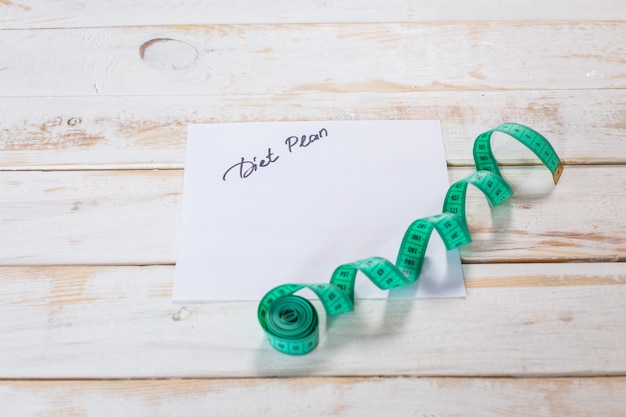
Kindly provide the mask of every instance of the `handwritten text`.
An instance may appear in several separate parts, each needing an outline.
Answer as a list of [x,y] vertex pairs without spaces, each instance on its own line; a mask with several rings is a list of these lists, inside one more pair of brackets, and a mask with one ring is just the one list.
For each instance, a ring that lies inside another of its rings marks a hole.
[[[278,161],[280,156],[273,151],[271,147],[268,147],[267,154],[257,161],[256,156],[249,159],[245,157],[241,157],[239,161],[228,168],[224,173],[222,177],[223,181],[226,181],[228,176],[233,173],[241,179],[247,178],[261,168],[267,167]],[[293,153],[296,148],[305,148],[325,137],[329,137],[327,129],[323,128],[314,134],[294,136],[287,137],[284,142],[289,153]]]
[[259,167],[264,168],[275,162],[280,158],[277,154],[275,157],[270,147],[268,150],[267,155],[257,163],[257,157],[255,157],[251,160],[247,160],[242,156],[240,162],[236,163],[226,170],[222,178],[226,182],[226,176],[233,170],[238,173],[240,178],[246,178],[256,171]]

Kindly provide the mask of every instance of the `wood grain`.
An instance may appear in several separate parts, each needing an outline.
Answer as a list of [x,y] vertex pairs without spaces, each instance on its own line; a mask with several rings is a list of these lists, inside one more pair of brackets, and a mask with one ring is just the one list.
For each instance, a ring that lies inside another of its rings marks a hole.
[[[20,48],[4,48],[0,84],[3,96],[187,95],[236,95],[320,92],[340,92],[344,93],[482,90],[591,89],[626,88],[626,64],[621,43],[615,41],[623,36],[626,22],[567,22],[533,23],[515,22],[449,23],[432,24],[426,23],[247,25],[96,28],[2,31],[2,45],[20,45]],[[42,51],[27,54],[22,51]]]
[[58,171],[46,172],[4,172],[0,183],[5,192],[0,205],[0,228],[4,229],[0,238],[5,264],[147,264],[172,263],[175,258],[182,187],[183,171],[129,171],[113,170],[88,172],[81,171],[69,172]]
[[555,0],[550,2],[550,8],[539,0],[509,1],[504,5],[488,0],[477,0],[469,4],[461,0],[424,1],[387,0],[384,4],[375,0],[350,1],[278,0],[263,4],[248,1],[216,0],[210,2],[178,1],[174,3],[161,0],[152,1],[147,8],[145,2],[136,0],[126,1],[115,0],[97,4],[87,1],[76,1],[62,0],[51,3],[43,0],[2,0],[0,4],[0,28],[40,28],[108,26],[206,24],[289,23],[326,23],[407,21],[416,22],[468,21],[581,20],[625,20],[626,13],[619,1],[601,0],[590,2]]
[[464,273],[469,286],[467,299],[423,300],[360,300],[355,311],[328,322],[321,316],[321,344],[311,355],[295,358],[277,353],[269,345],[256,321],[256,302],[241,302],[175,305],[170,302],[174,267],[2,267],[0,273],[3,290],[0,294],[0,378],[156,378],[353,375],[483,376],[562,376],[623,375],[626,370],[626,356],[623,349],[626,338],[625,314],[626,274],[621,263],[594,264],[528,264],[466,265]]
[[[238,122],[254,122],[284,120],[427,119],[441,120],[448,165],[472,165],[472,143],[478,134],[505,121],[517,121],[533,127],[547,136],[566,164],[626,164],[626,97],[621,90],[562,91],[537,91],[378,93],[344,94],[336,93],[313,93],[248,96],[162,96],[136,97],[0,98],[0,156],[0,170],[67,169],[183,168],[188,123]],[[512,139],[494,139],[494,152],[499,161],[506,164],[537,164],[536,156],[523,151]]]
[[595,415],[599,412],[605,417],[621,417],[626,407],[626,378],[496,379],[422,378],[303,378],[299,379],[270,379],[121,381],[41,382],[37,381],[0,383],[0,401],[8,415],[30,417],[45,415],[58,415],[76,417],[109,417],[115,410],[156,417],[178,415],[205,415],[208,409],[212,415],[255,416],[261,417],[272,416],[382,416],[393,410],[393,416],[459,416],[464,415],[532,417],[563,415],[576,417]]
[[[134,415],[248,415],[549,416],[622,416],[626,410],[626,278],[624,241],[626,197],[626,63],[622,41],[626,26],[626,9],[620,1],[517,0],[363,1],[276,0],[269,4],[247,0],[177,1],[88,1],[0,0],[0,266],[0,414],[12,417]],[[527,124],[547,135],[567,165],[561,183],[555,188],[547,171],[514,140],[495,138],[496,157],[507,166],[502,172],[517,192],[512,200],[491,210],[477,190],[470,189],[468,218],[474,241],[462,251],[468,296],[466,300],[360,300],[354,313],[321,323],[321,346],[308,357],[290,358],[271,350],[255,320],[256,302],[177,305],[171,304],[187,123],[292,120],[356,120],[360,119],[441,119],[451,180],[470,174],[472,141],[479,133],[507,120]]]
[[[3,198],[0,202],[0,245],[4,248],[0,255],[0,265],[102,264],[171,264],[175,261],[183,177],[183,172],[178,170],[150,171],[115,171],[0,172],[0,186],[3,190]],[[491,210],[481,192],[471,189],[468,195],[468,221],[473,243],[462,248],[462,260],[469,263],[510,262],[622,261],[626,258],[626,244],[618,232],[626,228],[626,217],[619,215],[626,202],[626,166],[568,166],[558,186],[554,187],[549,172],[543,167],[506,167],[502,172],[517,194],[510,200]],[[459,180],[474,171],[469,168],[449,168],[450,181]],[[393,258],[396,254],[379,254]]]

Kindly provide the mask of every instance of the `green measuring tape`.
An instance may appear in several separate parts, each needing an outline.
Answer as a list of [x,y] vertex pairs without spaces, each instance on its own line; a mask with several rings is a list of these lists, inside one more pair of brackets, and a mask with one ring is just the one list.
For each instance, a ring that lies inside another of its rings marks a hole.
[[320,300],[327,314],[331,316],[354,310],[354,289],[357,274],[359,270],[379,288],[385,290],[409,284],[417,281],[424,261],[427,245],[433,230],[437,231],[448,250],[462,246],[472,241],[467,227],[465,207],[467,189],[470,183],[481,191],[492,206],[499,204],[512,196],[514,192],[502,177],[491,147],[491,137],[494,132],[502,132],[516,139],[530,149],[550,171],[556,185],[564,168],[558,156],[546,138],[531,128],[515,123],[505,123],[478,136],[474,144],[473,154],[477,172],[451,185],[445,197],[442,213],[415,220],[406,230],[400,246],[395,264],[382,257],[372,257],[338,266],[333,273],[329,283],[309,284],[284,284],[270,290],[260,301],[257,313],[259,322],[272,346],[280,352],[292,355],[301,355],[311,352],[319,342],[318,313],[307,299],[293,294],[304,288],[311,289]]

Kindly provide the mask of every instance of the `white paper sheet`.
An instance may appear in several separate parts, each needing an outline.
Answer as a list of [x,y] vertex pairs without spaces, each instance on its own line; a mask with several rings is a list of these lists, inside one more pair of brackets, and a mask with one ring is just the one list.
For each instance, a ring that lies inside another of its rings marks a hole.
[[[177,302],[199,302],[217,300],[258,300],[274,286],[286,283],[311,283],[328,282],[333,271],[339,265],[372,256],[382,256],[394,262],[406,228],[415,219],[439,213],[449,184],[439,121],[318,121],[190,125],[185,166],[181,232],[178,249],[173,300]],[[357,298],[420,297],[465,297],[465,289],[458,250],[447,251],[438,234],[433,232],[421,276],[417,283],[388,292],[377,289],[364,275],[358,274],[355,294]]]

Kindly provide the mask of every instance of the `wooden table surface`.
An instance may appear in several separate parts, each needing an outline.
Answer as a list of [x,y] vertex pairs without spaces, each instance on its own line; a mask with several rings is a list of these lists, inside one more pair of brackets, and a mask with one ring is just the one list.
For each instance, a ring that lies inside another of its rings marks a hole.
[[[264,5],[253,0],[198,2],[0,0],[0,414],[4,416],[308,416],[490,416],[626,416],[626,94],[626,2],[619,0],[544,1],[448,0],[439,1],[373,0],[350,1],[280,0]],[[516,193],[510,201],[491,210],[480,193],[470,193],[468,213],[474,243],[462,248],[467,300],[359,301],[356,312],[322,327],[321,344],[310,356],[288,357],[272,350],[255,320],[256,302],[174,305],[171,300],[180,215],[187,124],[191,123],[291,120],[353,120],[358,119],[441,119],[451,182],[472,173],[471,146],[476,135],[507,120],[532,126],[549,138],[567,166],[558,186],[530,153],[513,140],[497,139],[495,153]]]

